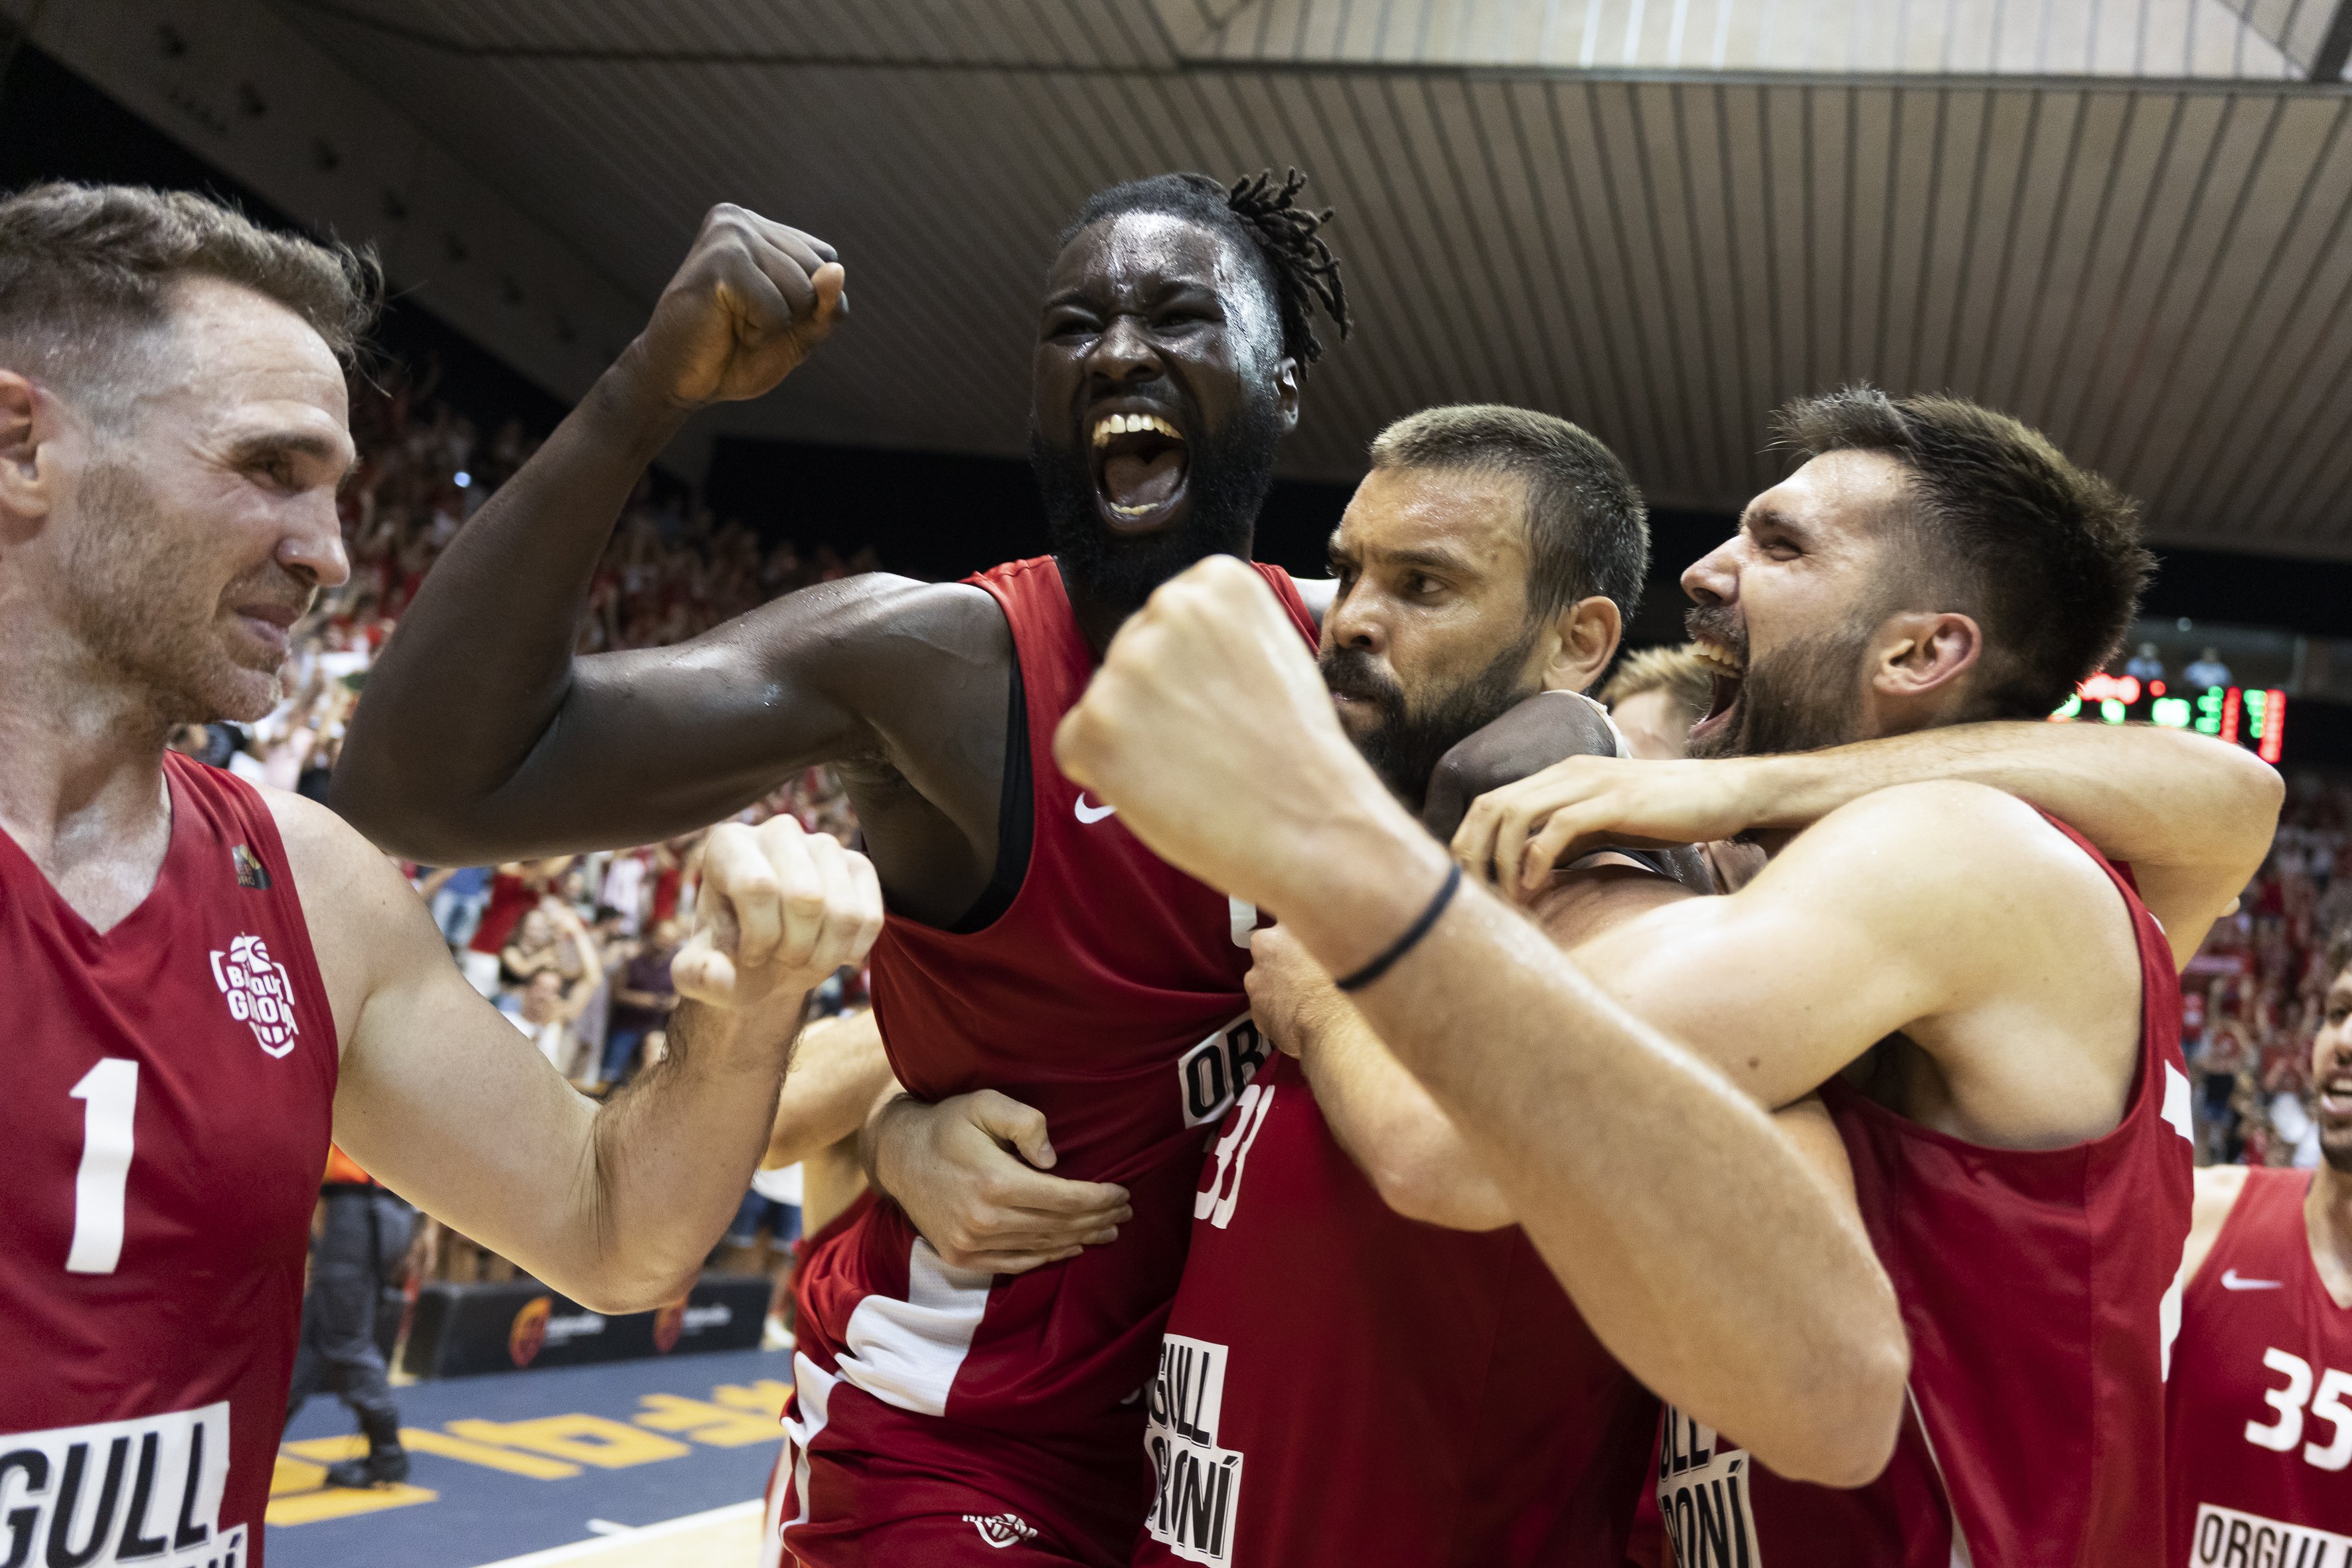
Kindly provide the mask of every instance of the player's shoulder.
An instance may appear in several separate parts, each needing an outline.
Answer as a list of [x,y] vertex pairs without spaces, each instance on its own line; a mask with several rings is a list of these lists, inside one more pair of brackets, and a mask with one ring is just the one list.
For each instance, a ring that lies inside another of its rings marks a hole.
[[1827,814],[1802,833],[1790,847],[1879,857],[1891,851],[1911,855],[1916,868],[1980,881],[2062,868],[2104,879],[2090,858],[2047,818],[2021,800],[1988,785],[1959,780],[1931,780],[1893,785],[1864,795]]
[[358,910],[405,884],[384,853],[331,809],[293,792],[257,784],[253,786],[276,825],[298,892],[302,894],[306,914],[317,909]]

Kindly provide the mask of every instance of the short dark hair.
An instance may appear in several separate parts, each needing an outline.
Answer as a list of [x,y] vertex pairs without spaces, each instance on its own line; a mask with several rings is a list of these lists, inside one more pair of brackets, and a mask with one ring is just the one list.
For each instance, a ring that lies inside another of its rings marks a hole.
[[382,271],[371,250],[325,244],[261,226],[221,201],[194,193],[49,181],[0,198],[0,364],[103,396],[121,361],[124,339],[160,328],[168,319],[168,291],[179,279],[206,276],[252,289],[286,307],[316,330],[341,362],[352,363],[382,304]]
[[1623,465],[1604,444],[1577,425],[1547,414],[1507,405],[1466,405],[1433,407],[1405,416],[1382,430],[1370,447],[1371,467],[1514,475],[1524,481],[1530,563],[1528,594],[1530,619],[1549,619],[1580,599],[1600,594],[1615,603],[1624,621],[1632,622],[1645,581],[1648,557],[1646,512],[1642,494]]
[[1275,308],[1281,330],[1283,353],[1296,362],[1301,374],[1323,354],[1323,345],[1313,330],[1312,313],[1318,308],[1346,339],[1353,328],[1339,261],[1319,232],[1333,216],[1329,208],[1317,214],[1296,204],[1306,177],[1294,168],[1277,186],[1269,169],[1228,185],[1199,173],[1170,173],[1128,182],[1094,193],[1057,238],[1057,252],[1092,224],[1131,212],[1158,212],[1192,220],[1236,239]]
[[2326,970],[2323,986],[2332,986],[2336,977],[2342,974],[2347,966],[2352,966],[2352,917],[2347,917],[2336,925],[2329,939],[2325,955]]
[[1976,617],[1986,635],[1979,676],[1967,718],[2044,718],[2113,656],[2127,632],[2156,561],[2142,545],[2138,505],[2099,475],[2072,463],[2046,437],[2013,418],[1949,395],[1895,398],[1873,386],[1859,384],[1786,404],[1774,417],[1777,441],[1806,460],[1836,450],[1874,451],[1895,458],[1909,473],[1906,521],[1922,548],[1910,555],[1913,567],[1889,592],[1937,598],[1912,607],[1958,610]]

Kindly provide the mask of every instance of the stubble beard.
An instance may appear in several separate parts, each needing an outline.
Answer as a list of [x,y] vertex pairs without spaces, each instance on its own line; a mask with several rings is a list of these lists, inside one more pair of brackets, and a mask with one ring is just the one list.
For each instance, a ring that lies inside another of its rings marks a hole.
[[1381,717],[1373,729],[1350,738],[1388,789],[1417,817],[1424,807],[1431,776],[1446,752],[1534,693],[1524,674],[1536,637],[1532,626],[1475,675],[1419,705],[1408,700],[1401,687],[1373,666],[1369,656],[1345,647],[1329,649],[1318,658],[1328,687],[1335,692],[1373,704]]
[[1742,679],[1734,722],[1692,741],[1690,755],[1708,759],[1816,751],[1851,742],[1860,738],[1859,690],[1861,660],[1874,626],[1865,626],[1801,639],[1764,658],[1751,657]]
[[[258,720],[279,698],[279,657],[246,663],[224,650],[218,616],[223,597],[202,603],[188,589],[208,576],[200,537],[173,521],[135,471],[119,463],[100,462],[89,468],[80,486],[79,524],[67,548],[62,613],[92,665],[161,724]],[[285,585],[257,586],[251,597],[279,602],[289,597]],[[283,579],[283,571],[271,562],[263,572]]]

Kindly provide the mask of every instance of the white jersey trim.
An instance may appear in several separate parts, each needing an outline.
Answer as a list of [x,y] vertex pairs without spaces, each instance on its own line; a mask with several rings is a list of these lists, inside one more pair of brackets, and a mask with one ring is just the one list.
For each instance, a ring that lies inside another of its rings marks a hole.
[[926,1415],[941,1416],[952,1384],[963,1363],[984,1312],[994,1276],[992,1272],[948,1267],[928,1241],[918,1237],[910,1246],[908,1294],[903,1301],[875,1293],[862,1300],[850,1316],[838,1361],[838,1376],[889,1405]]

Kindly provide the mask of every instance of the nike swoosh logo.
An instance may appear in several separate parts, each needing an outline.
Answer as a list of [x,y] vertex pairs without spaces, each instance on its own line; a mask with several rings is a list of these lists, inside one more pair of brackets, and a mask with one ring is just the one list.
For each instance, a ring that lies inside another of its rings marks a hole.
[[2225,1272],[2221,1282],[2225,1289],[2235,1290],[2252,1290],[2284,1289],[2284,1281],[2279,1280],[2251,1279],[2241,1277],[2233,1268]]
[[1076,818],[1082,824],[1090,825],[1115,815],[1117,808],[1111,805],[1090,806],[1083,790],[1076,801],[1075,808]]

